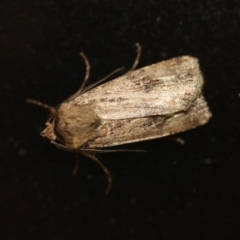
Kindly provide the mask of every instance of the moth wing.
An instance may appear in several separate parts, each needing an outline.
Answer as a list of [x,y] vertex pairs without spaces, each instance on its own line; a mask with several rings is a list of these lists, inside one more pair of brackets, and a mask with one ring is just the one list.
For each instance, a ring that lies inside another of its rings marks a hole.
[[159,138],[180,132],[188,130],[207,123],[211,115],[211,114],[203,97],[199,97],[196,101],[188,110],[187,113],[183,112],[176,113],[175,115],[168,117],[158,116],[154,116],[138,118],[127,119],[109,120],[103,120],[102,125],[98,129],[98,137],[91,140],[86,143],[85,148],[90,148],[88,149],[97,148],[108,147],[147,140],[152,139]]
[[88,91],[72,100],[72,104],[75,104],[81,106],[87,105],[96,112],[101,119],[124,119],[144,117],[160,115],[171,115],[186,110],[201,94],[201,89],[203,82],[197,59],[189,56],[182,56],[145,67],[128,73],[116,79]]

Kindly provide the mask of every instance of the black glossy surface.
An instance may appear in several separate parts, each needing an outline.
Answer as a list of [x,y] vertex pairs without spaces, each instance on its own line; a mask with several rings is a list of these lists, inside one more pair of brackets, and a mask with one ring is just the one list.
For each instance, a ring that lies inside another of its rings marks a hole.
[[[239,139],[240,101],[240,1],[192,1],[188,0],[176,1],[109,1],[78,1],[74,0],[62,1],[29,1],[1,1],[0,35],[1,43],[1,77],[0,88],[1,94],[0,109],[1,113],[0,190],[1,221],[0,228],[0,239],[164,239],[238,239],[240,219],[240,162]],[[113,191],[106,198],[103,194],[106,184],[106,177],[95,163],[82,157],[79,174],[74,178],[70,175],[74,165],[74,155],[57,149],[39,135],[48,114],[45,110],[25,103],[25,98],[33,98],[55,106],[78,89],[85,74],[85,67],[78,53],[84,51],[92,64],[91,82],[97,81],[115,69],[122,66],[130,67],[135,57],[135,48],[133,44],[138,41],[143,45],[143,52],[139,67],[143,66],[176,56],[187,54],[198,57],[205,76],[204,93],[214,117],[203,127],[177,135],[187,142],[183,146],[168,139],[161,139],[133,145],[129,147],[148,149],[149,153],[125,153],[103,154],[97,156],[108,166],[114,177]]]

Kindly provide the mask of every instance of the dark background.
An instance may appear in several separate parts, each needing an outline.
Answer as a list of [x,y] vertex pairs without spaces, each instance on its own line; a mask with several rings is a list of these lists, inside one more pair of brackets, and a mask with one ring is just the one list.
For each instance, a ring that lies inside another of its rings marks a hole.
[[[240,153],[239,149],[240,93],[240,4],[238,0],[213,1],[171,0],[128,1],[110,0],[85,0],[47,1],[24,0],[20,1],[0,1],[0,35],[1,45],[0,64],[1,68],[0,97],[1,122],[0,201],[1,210],[0,239],[208,239],[239,239],[240,213]],[[115,69],[122,66],[130,67],[136,55],[135,42],[140,42],[143,48],[143,52],[139,67],[177,56],[188,54],[199,58],[201,67],[205,77],[204,95],[213,114],[209,124],[175,136],[185,139],[185,146],[168,139],[160,139],[131,145],[130,148],[147,149],[148,153],[124,153],[102,154],[98,156],[112,172],[114,179],[113,189],[107,197],[103,195],[106,184],[106,177],[96,164],[82,155],[80,169],[76,177],[72,177],[71,172],[76,161],[73,154],[59,150],[39,136],[49,113],[45,110],[25,103],[25,98],[33,98],[55,106],[76,91],[80,86],[85,73],[85,67],[78,53],[84,51],[92,64],[91,83],[101,79]]]

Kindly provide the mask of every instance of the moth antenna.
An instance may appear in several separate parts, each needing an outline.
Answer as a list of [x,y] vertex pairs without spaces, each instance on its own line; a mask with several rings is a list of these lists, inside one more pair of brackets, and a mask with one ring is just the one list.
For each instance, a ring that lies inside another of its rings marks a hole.
[[116,73],[124,69],[124,67],[120,67],[122,68],[119,68],[115,70],[105,77],[97,82],[91,85],[90,85],[83,89],[81,93],[83,93],[93,88],[103,82]]
[[32,104],[42,107],[49,110],[52,114],[55,114],[56,112],[56,110],[52,107],[39,101],[38,101],[31,99],[26,99],[26,102]]
[[84,53],[82,52],[80,52],[80,55],[83,59],[85,63],[86,69],[86,73],[84,79],[80,88],[78,91],[78,92],[82,92],[82,91],[86,85],[89,78],[90,72],[90,64],[88,59]]
[[139,43],[135,43],[135,45],[137,48],[137,54],[134,62],[130,70],[128,71],[132,71],[135,70],[139,62],[141,55],[142,48],[140,44]]

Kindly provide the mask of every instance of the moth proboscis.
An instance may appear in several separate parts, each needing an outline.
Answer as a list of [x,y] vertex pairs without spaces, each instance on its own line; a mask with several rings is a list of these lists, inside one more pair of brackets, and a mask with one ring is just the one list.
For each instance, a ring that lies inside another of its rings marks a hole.
[[112,178],[108,170],[98,159],[94,154],[101,152],[134,151],[134,150],[121,149],[111,150],[103,148],[109,147],[163,137],[190,129],[207,123],[211,117],[211,113],[202,94],[203,78],[196,58],[189,56],[185,56],[177,57],[135,70],[140,58],[141,52],[141,46],[137,42],[137,55],[131,70],[125,74],[109,82],[99,85],[104,79],[95,84],[85,87],[89,78],[90,66],[88,59],[83,53],[80,53],[86,65],[86,73],[82,84],[79,90],[60,104],[55,108],[37,101],[28,98],[27,102],[46,108],[50,111],[50,115],[46,123],[46,128],[41,132],[41,136],[46,137],[57,147],[61,149],[77,153],[81,153],[94,161],[103,169],[108,179],[108,184],[104,194],[108,194],[112,186]]

